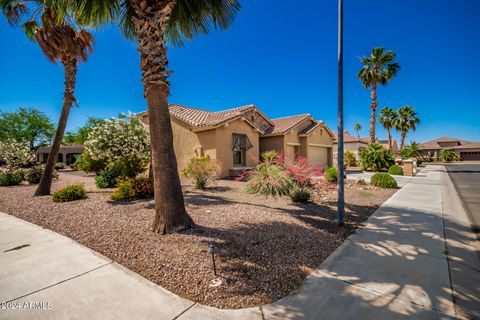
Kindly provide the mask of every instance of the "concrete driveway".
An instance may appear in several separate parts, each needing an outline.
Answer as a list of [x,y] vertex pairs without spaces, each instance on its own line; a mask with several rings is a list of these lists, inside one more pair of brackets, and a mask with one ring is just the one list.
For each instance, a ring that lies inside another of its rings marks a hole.
[[480,162],[465,162],[463,163],[458,163],[445,165],[448,172],[463,203],[471,223],[472,229],[477,235],[478,238],[480,235]]

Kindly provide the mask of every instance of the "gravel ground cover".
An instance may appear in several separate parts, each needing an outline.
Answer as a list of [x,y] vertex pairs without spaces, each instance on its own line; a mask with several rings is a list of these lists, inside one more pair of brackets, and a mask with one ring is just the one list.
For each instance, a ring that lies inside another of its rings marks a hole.
[[[197,228],[173,235],[160,235],[150,232],[154,214],[153,201],[116,202],[109,199],[110,190],[100,190],[95,187],[93,177],[79,172],[61,172],[58,180],[53,183],[53,192],[70,183],[84,183],[88,192],[88,198],[80,201],[53,204],[51,196],[33,197],[35,186],[25,185],[10,187],[0,187],[0,206],[2,211],[65,235],[121,264],[165,288],[179,295],[200,303],[221,308],[241,308],[265,304],[278,300],[299,286],[308,274],[342,243],[355,227],[367,219],[396,190],[387,190],[350,183],[346,184],[346,228],[339,228],[336,223],[336,187],[319,186],[314,191],[313,202],[302,205],[294,205],[287,198],[273,199],[249,195],[244,192],[245,182],[224,180],[218,181],[215,186],[203,191],[198,191],[189,186],[184,187],[187,210],[197,224]],[[208,244],[216,244],[220,249],[217,258],[218,277],[213,276],[211,256],[207,254]],[[213,285],[215,279],[221,279],[221,285]]]

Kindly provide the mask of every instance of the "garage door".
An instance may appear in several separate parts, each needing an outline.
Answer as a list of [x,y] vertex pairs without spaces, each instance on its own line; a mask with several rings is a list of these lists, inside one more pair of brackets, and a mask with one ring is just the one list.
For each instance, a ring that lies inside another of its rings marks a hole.
[[472,151],[468,152],[460,152],[460,156],[462,161],[469,161],[476,160],[480,160],[480,151]]
[[310,161],[313,165],[322,167],[323,168],[327,166],[328,166],[328,148],[324,147],[321,147],[309,146],[308,153],[308,157]]

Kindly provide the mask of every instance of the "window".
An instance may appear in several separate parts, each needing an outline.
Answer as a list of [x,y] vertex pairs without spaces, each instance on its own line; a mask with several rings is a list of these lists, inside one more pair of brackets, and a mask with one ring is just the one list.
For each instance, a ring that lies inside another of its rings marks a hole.
[[234,134],[232,135],[233,145],[233,162],[234,166],[245,166],[246,164],[246,150],[247,150],[253,147],[253,146],[247,136],[248,135],[238,134]]

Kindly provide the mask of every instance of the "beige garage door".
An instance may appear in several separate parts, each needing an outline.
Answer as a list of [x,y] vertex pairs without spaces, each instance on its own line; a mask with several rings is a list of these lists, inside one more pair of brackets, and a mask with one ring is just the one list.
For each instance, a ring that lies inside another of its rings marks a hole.
[[309,160],[310,160],[313,165],[322,167],[323,168],[327,166],[328,166],[328,149],[325,147],[321,147],[309,146],[308,155]]

